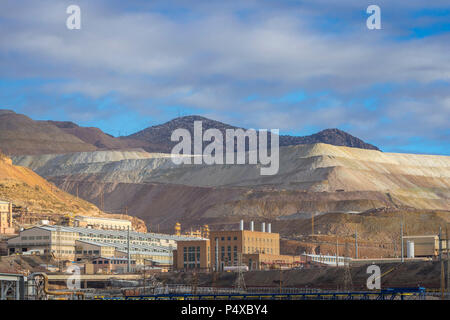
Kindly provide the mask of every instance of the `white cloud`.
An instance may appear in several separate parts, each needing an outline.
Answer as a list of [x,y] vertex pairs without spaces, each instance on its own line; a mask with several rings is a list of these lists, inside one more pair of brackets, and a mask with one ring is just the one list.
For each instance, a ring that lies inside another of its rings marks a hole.
[[[435,128],[444,128],[450,117],[448,97],[442,93],[447,91],[450,78],[450,37],[448,33],[422,39],[394,40],[393,36],[405,33],[387,18],[382,31],[367,31],[360,1],[340,1],[338,6],[335,2],[321,0],[308,5],[293,3],[270,2],[200,1],[188,6],[183,2],[174,1],[173,5],[184,9],[183,13],[161,13],[153,9],[165,8],[171,4],[159,1],[144,5],[149,11],[138,11],[121,7],[120,2],[101,1],[95,2],[79,1],[82,11],[82,31],[65,30],[65,0],[57,4],[53,1],[26,2],[26,6],[7,0],[4,5],[5,11],[0,10],[0,23],[7,28],[0,28],[0,76],[33,77],[67,80],[44,85],[43,89],[47,94],[78,93],[97,99],[112,92],[116,94],[132,108],[141,109],[147,102],[149,107],[180,105],[202,109],[221,118],[237,117],[240,122],[292,130],[307,126],[334,127],[349,125],[364,138],[374,141],[377,137],[375,131],[387,125],[377,121],[383,116],[393,120],[392,134],[399,134],[408,124],[403,122],[405,111],[412,131],[417,130],[411,123],[422,126],[424,135],[431,137],[438,135]],[[335,101],[330,107],[316,110],[317,99],[310,99],[296,105],[275,106],[263,99],[299,90],[309,93],[328,90],[332,94],[326,99]],[[353,99],[363,100],[373,87],[381,83],[399,85],[402,89],[398,94],[385,94],[383,100],[384,105],[372,113],[362,108],[361,104],[349,105]],[[398,26],[406,25],[405,11],[423,8],[417,1],[411,1],[405,9],[405,3],[381,1],[380,5],[387,13],[386,17],[395,17],[394,9],[399,10]],[[437,90],[442,100],[431,97],[415,97],[412,102],[405,99],[416,91],[416,86],[431,88],[436,81],[448,84]],[[339,23],[333,26],[342,30],[325,29],[330,20],[341,15],[348,23]],[[243,100],[251,94],[260,94],[263,98],[250,103]],[[434,6],[443,6],[445,2],[438,1]],[[321,9],[325,12],[324,18],[320,16]]]

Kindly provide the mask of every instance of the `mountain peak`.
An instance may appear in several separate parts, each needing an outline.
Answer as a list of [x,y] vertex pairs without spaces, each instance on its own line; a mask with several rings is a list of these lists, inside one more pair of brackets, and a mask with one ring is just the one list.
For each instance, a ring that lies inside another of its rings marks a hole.
[[330,129],[325,129],[315,134],[309,136],[301,137],[293,137],[294,142],[296,142],[291,144],[300,144],[298,140],[303,140],[307,144],[320,142],[338,146],[345,146],[364,149],[376,150],[380,150],[379,148],[371,144],[367,143],[360,139],[344,131],[337,128],[328,128]]
[[[237,127],[214,120],[198,115],[190,115],[173,119],[163,124],[149,127],[143,130],[124,138],[128,138],[150,142],[155,145],[165,146],[165,150],[160,150],[163,152],[169,152],[175,144],[170,138],[172,133],[175,129],[182,128],[186,129],[193,135],[194,121],[202,121],[203,131],[212,128],[220,130],[224,134],[226,129],[237,129]],[[308,144],[323,143],[340,146],[345,146],[366,149],[379,150],[378,148],[359,139],[346,132],[336,128],[329,128],[312,135],[303,137],[299,136],[280,135],[279,146],[286,146],[302,144]]]

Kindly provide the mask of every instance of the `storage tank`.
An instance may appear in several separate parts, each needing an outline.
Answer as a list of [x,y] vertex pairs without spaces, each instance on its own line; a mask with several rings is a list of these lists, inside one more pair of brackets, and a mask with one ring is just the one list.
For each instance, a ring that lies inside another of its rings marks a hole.
[[244,229],[244,220],[240,220],[240,229],[238,230],[243,231]]
[[271,223],[268,223],[267,232],[270,233],[271,233]]
[[414,242],[412,241],[407,241],[407,258],[413,258],[415,257],[414,248]]
[[261,226],[261,232],[265,232],[265,223],[263,222]]
[[251,221],[250,224],[250,230],[253,231],[254,231],[254,221]]

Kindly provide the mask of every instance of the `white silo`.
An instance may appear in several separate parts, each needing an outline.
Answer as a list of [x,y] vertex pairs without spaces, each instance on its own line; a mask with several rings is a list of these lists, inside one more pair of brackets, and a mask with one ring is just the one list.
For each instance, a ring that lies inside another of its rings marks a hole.
[[415,257],[414,246],[414,242],[412,241],[407,241],[407,258],[413,258]]
[[263,222],[261,226],[261,232],[265,232],[265,222]]
[[271,233],[271,223],[268,223],[267,232],[270,233]]
[[244,229],[244,220],[240,220],[240,229],[238,230],[243,231]]
[[250,224],[250,230],[253,231],[254,231],[254,221],[251,221]]

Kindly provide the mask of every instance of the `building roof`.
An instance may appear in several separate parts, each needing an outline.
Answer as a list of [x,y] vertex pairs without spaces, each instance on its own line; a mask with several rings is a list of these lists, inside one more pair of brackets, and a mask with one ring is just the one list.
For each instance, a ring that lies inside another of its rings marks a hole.
[[[306,256],[314,258],[331,258],[335,259],[337,257],[334,255],[326,255],[314,254],[310,254],[304,253],[300,255],[305,256]],[[351,259],[353,259],[350,257],[338,256],[338,258]]]
[[[74,232],[92,234],[99,234],[106,235],[127,237],[128,231],[124,230],[108,230],[88,228],[76,227],[61,226],[62,229],[67,230],[67,232]],[[190,239],[200,239],[195,237],[184,237],[166,234],[156,233],[145,233],[133,231],[130,230],[129,233],[132,238],[154,239],[173,240],[177,241],[181,240]],[[56,226],[50,226],[53,227],[58,227]]]
[[[122,257],[97,257],[92,259],[93,260],[101,259],[110,260],[117,260],[126,261],[129,259]],[[130,259],[130,261],[135,261],[135,259]]]
[[[74,232],[82,234],[102,235],[109,236],[114,236],[118,237],[127,238],[128,231],[118,230],[108,230],[88,228],[76,227],[63,226],[51,225],[41,225],[36,227],[42,228],[49,231],[55,231],[59,228],[63,232]],[[140,240],[136,238],[142,238],[144,242],[144,240],[154,239],[171,240],[177,241],[184,240],[198,240],[203,238],[194,237],[180,236],[166,234],[156,233],[145,233],[133,231],[129,230],[130,238],[136,240]]]
[[102,217],[98,217],[82,216],[75,216],[75,219],[85,219],[83,218],[92,219],[102,220],[111,221],[115,221],[119,222],[120,221],[130,223],[132,222],[126,219],[107,218]]
[[111,244],[107,243],[97,242],[82,240],[76,240],[76,242],[81,242],[86,243],[92,245],[100,246],[105,247],[115,247]]

